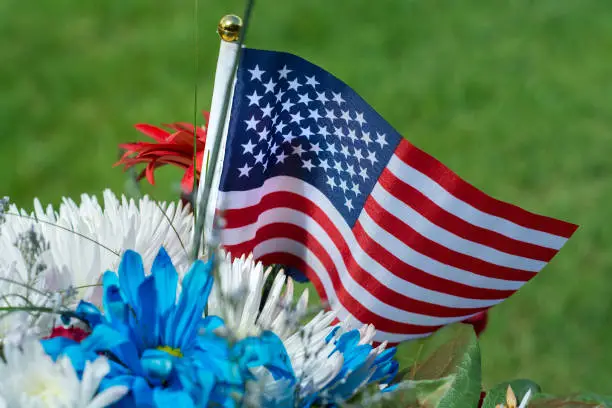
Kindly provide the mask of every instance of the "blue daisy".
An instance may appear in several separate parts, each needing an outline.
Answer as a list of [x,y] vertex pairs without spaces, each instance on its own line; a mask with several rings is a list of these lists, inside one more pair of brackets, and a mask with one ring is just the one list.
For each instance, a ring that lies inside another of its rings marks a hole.
[[101,390],[117,385],[126,385],[131,392],[120,402],[118,406],[159,407],[173,405],[177,407],[206,406],[210,403],[224,407],[238,406],[245,393],[245,382],[255,379],[250,370],[263,367],[276,379],[295,384],[295,377],[289,357],[282,342],[274,333],[267,331],[256,337],[248,337],[239,341],[231,341],[217,334],[224,322],[217,316],[203,316],[213,283],[213,262],[196,261],[183,279],[177,297],[178,275],[166,251],[162,247],[153,263],[151,275],[146,276],[140,255],[132,251],[125,251],[117,274],[107,271],[103,277],[103,313],[91,303],[80,302],[75,314],[88,323],[92,329],[91,335],[79,344],[65,338],[56,338],[43,341],[44,348],[54,359],[61,354],[69,355],[76,370],[82,372],[86,361],[95,359],[100,354],[107,355],[111,365],[111,371],[101,383]]

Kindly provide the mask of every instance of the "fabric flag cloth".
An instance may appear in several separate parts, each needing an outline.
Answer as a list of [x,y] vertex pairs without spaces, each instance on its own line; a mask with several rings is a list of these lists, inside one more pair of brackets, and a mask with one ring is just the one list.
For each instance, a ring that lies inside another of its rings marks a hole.
[[576,229],[575,225],[535,214],[488,196],[463,180],[441,163],[408,142],[348,86],[324,70],[294,55],[245,48],[237,75],[220,186],[218,209],[222,210],[225,221],[221,236],[222,245],[234,256],[251,253],[266,264],[283,264],[300,270],[313,282],[321,297],[350,328],[373,323],[377,330],[376,341],[395,343],[428,335],[444,325],[467,319],[506,299],[540,271],[560,249]]

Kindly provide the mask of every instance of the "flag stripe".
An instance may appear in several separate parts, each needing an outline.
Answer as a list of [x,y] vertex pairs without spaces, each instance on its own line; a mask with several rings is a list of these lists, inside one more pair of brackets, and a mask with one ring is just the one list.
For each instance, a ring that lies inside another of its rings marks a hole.
[[459,255],[463,254],[484,261],[493,268],[502,267],[537,272],[543,268],[546,263],[504,253],[484,245],[466,240],[451,233],[434,224],[389,193],[378,184],[374,188],[370,197],[377,201],[386,212],[394,216],[396,220],[400,220],[401,224],[409,227],[419,236],[429,240]]
[[[509,208],[517,208],[515,216],[503,218],[503,213],[484,198],[489,198],[493,203],[498,201],[482,193],[471,196],[467,194],[461,194],[461,198],[456,196],[457,190],[465,191],[470,189],[465,186],[463,190],[455,184],[453,176],[461,180],[450,171],[444,167],[445,173],[442,168],[431,168],[423,165],[419,162],[414,163],[415,159],[405,152],[411,153],[413,151],[405,148],[407,141],[403,141],[398,145],[398,149],[389,162],[388,168],[397,177],[405,183],[410,185],[427,196],[439,206],[449,212],[473,224],[489,230],[493,230],[514,239],[559,250],[567,240],[567,230],[576,226],[560,221],[552,222],[548,217],[542,217],[545,221],[546,226],[551,225],[550,232],[541,229],[533,228],[525,222],[517,222],[520,218],[519,214],[524,214],[527,218],[531,216],[540,217],[509,204]],[[470,186],[465,181],[463,185]],[[558,235],[554,232],[564,232]],[[555,226],[562,223],[562,227]],[[431,175],[424,172],[429,171]]]
[[485,245],[506,253],[541,261],[549,262],[557,252],[556,250],[513,239],[493,231],[474,225],[451,213],[436,204],[428,197],[410,185],[405,183],[393,174],[387,167],[381,174],[378,182],[386,191],[416,211],[431,222],[452,233],[467,240]]
[[[469,271],[473,273],[473,277],[478,280],[478,276],[497,279],[502,282],[515,281],[521,285],[534,276],[534,272],[515,269],[496,265],[471,256],[454,251],[422,236],[402,220],[387,212],[374,198],[366,200],[365,212],[361,214],[359,220],[364,220],[366,216],[378,227],[370,233],[370,237],[376,237],[380,234],[381,238],[392,236],[399,242],[390,247],[396,253],[406,252],[408,247],[414,251],[409,254],[414,259],[411,264],[427,271],[436,270],[444,271],[446,276],[455,276]],[[482,285],[488,287],[487,280],[483,278]],[[415,265],[423,258],[422,266]],[[387,245],[394,241],[387,238]],[[507,282],[503,288],[508,289]],[[501,289],[498,285],[491,287]],[[514,289],[519,288],[514,285]]]
[[[461,271],[461,278],[466,281],[470,281],[471,285],[463,283],[445,277],[435,269],[430,273],[414,267],[409,263],[414,252],[408,246],[404,252],[397,252],[397,245],[390,246],[387,237],[381,237],[376,241],[368,238],[368,245],[364,246],[360,243],[364,251],[377,260],[382,266],[421,287],[457,296],[463,296],[477,293],[478,298],[495,300],[504,299],[512,294],[517,290],[507,290],[486,288],[474,288],[478,285],[483,285],[482,277]],[[358,221],[354,229],[355,235],[363,234],[369,236],[372,231],[365,230],[362,225],[362,221]],[[518,287],[522,286],[523,282],[501,282],[495,282],[497,286]]]

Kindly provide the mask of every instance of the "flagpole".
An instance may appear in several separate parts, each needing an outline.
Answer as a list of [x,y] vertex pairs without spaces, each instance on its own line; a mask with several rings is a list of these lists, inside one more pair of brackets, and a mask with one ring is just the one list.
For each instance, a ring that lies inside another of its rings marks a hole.
[[231,99],[240,47],[239,39],[243,21],[239,17],[232,15],[227,15],[222,18],[218,26],[218,32],[221,38],[219,54],[215,76],[205,148],[196,200],[197,221],[194,231],[194,239],[193,258],[198,258],[202,236],[205,233],[208,238],[212,230],[218,193],[217,189],[213,187],[215,179],[218,185],[222,166],[225,144]]

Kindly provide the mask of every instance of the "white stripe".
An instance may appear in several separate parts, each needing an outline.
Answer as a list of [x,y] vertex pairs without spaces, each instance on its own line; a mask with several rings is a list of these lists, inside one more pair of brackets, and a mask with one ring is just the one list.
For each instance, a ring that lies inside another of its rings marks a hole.
[[508,237],[525,242],[558,250],[563,246],[567,239],[556,235],[521,226],[503,218],[486,213],[455,197],[432,179],[407,164],[394,154],[390,160],[387,168],[398,178],[422,193],[443,209],[472,224],[490,230],[495,231]]
[[414,250],[392,235],[382,228],[364,211],[359,217],[359,221],[367,235],[399,259],[412,267],[419,269],[431,275],[470,286],[480,288],[499,290],[517,290],[526,282],[520,281],[514,281],[492,278],[479,275],[448,265],[426,256]]
[[[284,252],[297,256],[309,265],[318,276],[323,286],[332,310],[337,310],[336,306],[341,303],[338,298],[328,274],[324,266],[316,255],[302,243],[285,238],[274,238],[265,241],[256,246],[253,251],[254,258],[259,258],[270,253]],[[383,304],[385,307],[380,307],[372,306],[376,303],[380,303],[369,292],[365,291],[356,297],[345,287],[350,295],[371,312],[377,315],[387,319],[402,323],[412,324],[418,326],[437,326],[449,324],[469,318],[474,315],[449,318],[442,318],[412,313]]]
[[[373,278],[407,297],[434,304],[455,308],[475,308],[488,307],[498,303],[503,300],[483,300],[463,298],[434,291],[417,286],[398,277],[389,271],[365,253],[357,243],[352,231],[330,201],[318,190],[309,184],[298,179],[285,176],[278,176],[266,180],[264,186],[254,190],[241,192],[242,198],[236,196],[234,192],[224,194],[227,199],[230,194],[234,200],[228,202],[248,201],[250,205],[256,205],[266,193],[279,191],[281,185],[285,191],[300,195],[315,203],[332,221],[346,242],[357,264],[366,271]],[[243,227],[223,230],[222,237],[224,245],[235,245],[253,239],[258,229],[265,225],[277,222],[286,222],[299,226],[308,231],[325,247],[333,261],[346,288],[354,290],[364,289],[356,283],[348,272],[339,250],[323,228],[311,218],[304,213],[286,208],[276,208],[262,213],[256,222]]]
[[377,183],[372,191],[371,195],[381,207],[421,235],[451,250],[500,266],[534,272],[538,272],[547,264],[545,262],[505,253],[490,247],[460,237],[438,226],[394,196]]

